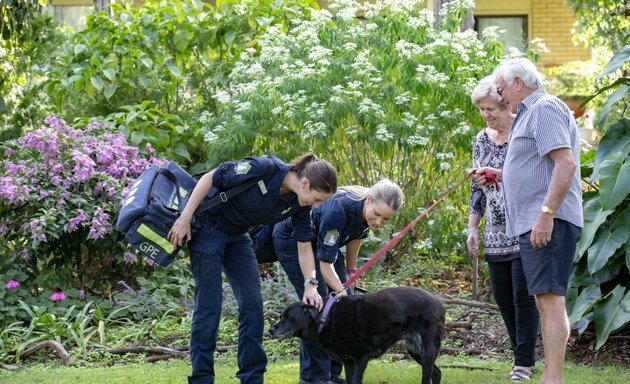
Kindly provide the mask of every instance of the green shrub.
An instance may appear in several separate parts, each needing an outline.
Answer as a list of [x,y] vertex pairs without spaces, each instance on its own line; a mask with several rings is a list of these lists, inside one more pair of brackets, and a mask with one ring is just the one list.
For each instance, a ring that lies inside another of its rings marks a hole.
[[[329,10],[315,11],[295,19],[290,30],[272,26],[259,40],[260,49],[248,48],[240,57],[231,73],[229,86],[216,94],[219,111],[209,123],[205,137],[209,147],[210,163],[251,154],[273,153],[288,160],[305,151],[312,151],[336,165],[343,184],[371,185],[380,178],[387,177],[398,183],[406,194],[404,209],[396,218],[394,228],[399,228],[418,214],[418,207],[427,207],[454,183],[464,177],[464,170],[469,164],[472,138],[482,123],[479,112],[470,100],[470,93],[479,78],[490,74],[499,60],[502,51],[496,35],[488,34],[479,39],[475,31],[459,31],[460,22],[470,4],[464,1],[450,2],[442,11],[438,22],[434,23],[432,12],[424,8],[424,1],[392,2],[359,2],[350,1],[330,1]],[[439,214],[430,216],[432,226],[425,219],[410,237],[419,243],[425,240],[425,248],[433,254],[461,253],[465,238],[464,231],[468,192],[467,188],[459,188],[441,205]]]
[[[220,1],[215,8],[207,2],[193,0],[177,1],[162,1],[148,0],[138,6],[111,4],[112,14],[101,12],[87,17],[86,28],[75,34],[51,67],[46,88],[55,102],[58,114],[65,116],[68,120],[84,116],[109,116],[109,120],[125,132],[133,145],[143,146],[149,142],[159,154],[173,160],[193,165],[206,162],[206,152],[200,132],[208,115],[216,111],[216,91],[227,86],[234,62],[246,47],[255,47],[259,36],[271,25],[279,25],[286,29],[290,26],[292,19],[316,5],[316,1],[292,0],[262,0]],[[198,165],[199,171],[206,166]]]
[[[581,334],[592,321],[597,339],[596,350],[604,345],[610,334],[621,329],[630,322],[630,119],[622,118],[607,129],[596,151],[592,150],[582,155],[582,176],[589,187],[584,194],[584,226],[578,244],[577,253],[567,295],[567,305],[570,319]],[[601,110],[600,121],[605,123],[611,111],[622,111],[623,116],[628,108],[628,95],[630,91],[630,81],[624,70],[630,62],[630,45],[615,54],[601,73],[597,76],[598,80],[606,79],[610,82],[587,100],[615,90],[608,97]]]
[[572,61],[559,66],[546,69],[546,73],[550,76],[550,82],[547,90],[552,94],[560,98],[567,97],[583,97],[591,95],[595,92],[595,79],[598,73],[599,68],[591,62],[579,61]]
[[43,118],[49,113],[48,104],[48,96],[41,89],[41,84],[44,79],[50,60],[55,57],[55,52],[61,47],[64,35],[60,30],[58,25],[52,16],[41,12],[40,2],[32,1],[3,2],[0,8],[0,38],[2,42],[0,49],[0,143],[20,136],[24,131],[38,126]]

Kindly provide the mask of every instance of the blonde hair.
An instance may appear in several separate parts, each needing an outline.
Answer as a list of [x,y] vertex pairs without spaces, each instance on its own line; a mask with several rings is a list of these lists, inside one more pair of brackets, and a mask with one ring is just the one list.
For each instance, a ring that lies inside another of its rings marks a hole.
[[338,189],[351,193],[359,200],[365,200],[368,196],[372,196],[373,201],[383,201],[394,210],[397,211],[403,203],[403,194],[401,189],[398,185],[387,179],[383,179],[375,183],[371,188],[355,185],[343,186]]

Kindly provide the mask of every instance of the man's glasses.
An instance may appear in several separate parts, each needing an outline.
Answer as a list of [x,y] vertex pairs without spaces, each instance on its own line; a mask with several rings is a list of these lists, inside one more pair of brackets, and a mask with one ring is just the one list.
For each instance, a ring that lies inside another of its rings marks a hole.
[[507,87],[511,86],[511,83],[514,83],[515,80],[513,80],[513,81],[509,83],[507,82],[502,86],[501,87],[497,87],[496,90],[498,94],[498,95],[503,97],[503,93]]

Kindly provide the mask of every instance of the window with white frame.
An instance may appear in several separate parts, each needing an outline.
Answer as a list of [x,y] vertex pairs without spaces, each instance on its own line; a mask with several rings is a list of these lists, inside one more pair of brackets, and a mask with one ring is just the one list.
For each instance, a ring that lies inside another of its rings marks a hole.
[[512,47],[519,49],[523,53],[527,47],[528,38],[527,35],[527,16],[475,16],[475,30],[480,33],[485,29],[489,27],[497,27],[501,30],[506,31],[501,35],[500,39],[504,44],[505,49],[504,53],[508,53],[508,49]]

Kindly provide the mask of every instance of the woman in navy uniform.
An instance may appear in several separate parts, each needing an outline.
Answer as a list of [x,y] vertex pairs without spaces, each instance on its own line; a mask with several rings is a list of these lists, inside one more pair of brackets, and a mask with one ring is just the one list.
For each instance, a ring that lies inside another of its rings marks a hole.
[[[327,296],[331,291],[341,295],[346,295],[343,284],[356,270],[356,263],[362,239],[366,238],[370,228],[378,228],[386,224],[402,205],[403,195],[399,186],[388,180],[383,179],[370,188],[358,186],[341,187],[339,192],[331,199],[312,210],[312,220],[317,239],[311,243],[318,262],[317,279],[304,279],[300,266],[304,259],[298,256],[298,244],[294,224],[288,219],[274,226],[273,233],[274,249],[298,296],[302,296],[306,290],[316,286],[321,296]],[[346,383],[340,376],[342,368],[340,363],[330,360],[318,341],[306,341],[300,340],[300,384],[317,384]],[[345,261],[339,248],[346,247]],[[319,280],[326,284],[318,284]]]
[[[214,383],[214,357],[222,305],[222,272],[225,274],[237,300],[239,309],[238,345],[237,360],[239,369],[237,375],[242,384],[262,384],[267,361],[262,345],[264,323],[263,308],[258,265],[248,230],[251,225],[276,223],[289,217],[295,228],[295,238],[298,242],[300,258],[304,259],[304,277],[316,278],[314,259],[310,243],[314,238],[310,220],[311,206],[317,206],[332,196],[337,190],[337,175],[333,166],[311,154],[305,154],[289,165],[274,156],[247,157],[240,161],[225,162],[201,178],[192,192],[184,210],[169,232],[168,238],[176,246],[190,240],[191,266],[195,282],[195,303],[190,344],[192,373],[188,380],[190,384]],[[234,196],[226,202],[195,215],[195,211],[209,192],[216,193],[257,178],[263,178],[262,182]],[[304,291],[303,301],[321,309],[321,299],[315,287]],[[193,216],[196,233],[192,237],[191,224]]]

